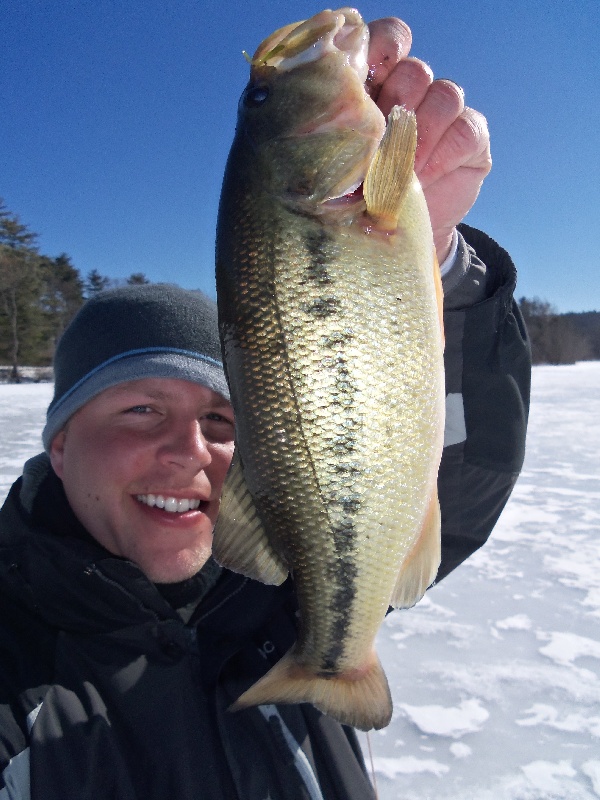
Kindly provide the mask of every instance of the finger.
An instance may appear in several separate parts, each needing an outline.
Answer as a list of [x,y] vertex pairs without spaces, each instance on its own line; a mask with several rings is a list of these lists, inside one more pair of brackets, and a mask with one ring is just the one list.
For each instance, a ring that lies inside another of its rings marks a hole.
[[421,103],[416,109],[418,140],[417,152],[415,160],[415,171],[419,174],[423,166],[430,158],[439,141],[448,129],[464,110],[464,92],[457,84],[447,80],[436,80],[431,85]]
[[486,118],[480,113],[466,106],[442,136],[417,174],[423,187],[426,188],[442,178],[460,169],[469,169],[474,173],[478,173],[482,181],[490,171],[492,164],[490,149],[490,141]]
[[394,68],[381,88],[376,102],[386,118],[394,105],[403,105],[409,110],[413,110],[419,107],[423,101],[433,81],[433,72],[425,62],[415,58],[408,58],[400,61]]
[[368,60],[370,68],[367,86],[369,92],[375,100],[381,87],[398,62],[409,54],[412,41],[412,35],[409,27],[400,19],[393,17],[374,20],[369,25],[370,34]]

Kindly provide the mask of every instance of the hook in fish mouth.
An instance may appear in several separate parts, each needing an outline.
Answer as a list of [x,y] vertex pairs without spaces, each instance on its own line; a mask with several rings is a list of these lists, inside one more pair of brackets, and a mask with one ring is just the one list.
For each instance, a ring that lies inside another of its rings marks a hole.
[[337,51],[344,54],[349,64],[358,74],[362,83],[367,80],[369,69],[367,58],[369,39],[369,29],[356,9],[346,7],[336,11],[326,10],[303,22],[292,24],[278,30],[261,43],[250,61],[252,67],[260,68],[266,66],[273,67],[280,71],[288,71],[300,65],[314,61],[329,53]]

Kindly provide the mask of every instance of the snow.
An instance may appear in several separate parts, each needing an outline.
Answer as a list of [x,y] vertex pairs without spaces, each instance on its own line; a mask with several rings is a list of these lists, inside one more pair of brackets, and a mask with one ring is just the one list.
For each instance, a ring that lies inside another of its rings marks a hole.
[[[391,684],[396,710],[389,728],[370,735],[380,800],[460,800],[590,800],[600,797],[600,549],[600,362],[534,369],[526,463],[512,497],[487,545],[436,587],[414,609],[389,615],[378,638],[378,650]],[[447,771],[397,770],[391,779],[390,761],[412,757],[448,767]]]
[[30,457],[42,451],[41,433],[45,420],[45,413],[53,393],[53,383],[23,383],[21,384],[0,384],[0,499],[3,500],[14,480],[21,474],[23,463]]
[[457,739],[462,737],[466,734],[476,732],[480,730],[489,717],[489,713],[477,699],[463,700],[457,707],[445,707],[437,705],[412,706],[404,703],[398,706],[409,720],[423,733],[449,737]]
[[[510,501],[486,546],[429,592],[413,610],[391,613],[380,630],[377,647],[394,696],[394,716],[386,730],[369,734],[380,800],[595,800],[600,799],[600,468],[600,362],[589,362],[571,366],[534,368],[532,403],[525,467]],[[52,389],[49,383],[0,387],[0,495],[5,494],[26,459],[40,450],[40,432]],[[366,735],[359,734],[370,764]]]

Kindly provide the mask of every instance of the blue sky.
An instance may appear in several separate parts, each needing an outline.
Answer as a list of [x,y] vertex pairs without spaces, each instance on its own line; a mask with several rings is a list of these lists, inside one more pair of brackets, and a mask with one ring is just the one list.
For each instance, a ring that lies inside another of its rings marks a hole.
[[[275,28],[323,9],[321,2],[270,0],[8,0],[0,5],[0,197],[37,234],[41,252],[54,256],[66,251],[83,274],[94,268],[117,279],[142,270],[152,281],[169,281],[214,294],[214,231],[222,173],[233,134],[237,101],[248,76],[241,50],[251,51]],[[465,87],[467,103],[487,115],[492,135],[493,169],[467,222],[486,231],[511,252],[519,270],[518,295],[546,299],[560,311],[600,310],[600,101],[600,0],[458,0],[439,2],[366,0],[357,6],[366,19],[392,15],[401,16],[413,30],[413,53],[428,62],[437,76],[451,78]]]

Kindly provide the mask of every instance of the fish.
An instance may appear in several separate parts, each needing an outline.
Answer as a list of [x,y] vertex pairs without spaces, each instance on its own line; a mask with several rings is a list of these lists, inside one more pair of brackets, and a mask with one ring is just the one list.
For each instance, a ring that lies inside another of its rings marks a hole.
[[389,607],[404,608],[414,605],[434,581],[440,561],[440,514],[436,485],[444,430],[444,386],[441,287],[427,205],[414,169],[417,136],[415,113],[395,105],[387,121],[367,91],[369,30],[357,9],[341,8],[283,27],[262,42],[250,60],[250,79],[239,101],[238,120],[223,179],[216,233],[216,276],[221,344],[236,422],[236,443],[214,532],[213,556],[223,566],[266,584],[279,585],[292,575],[299,608],[297,640],[291,649],[232,705],[233,710],[266,703],[310,703],[346,725],[369,731],[387,726],[394,711],[388,682],[375,649],[375,638]]

